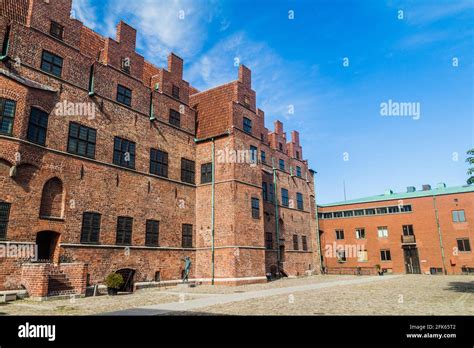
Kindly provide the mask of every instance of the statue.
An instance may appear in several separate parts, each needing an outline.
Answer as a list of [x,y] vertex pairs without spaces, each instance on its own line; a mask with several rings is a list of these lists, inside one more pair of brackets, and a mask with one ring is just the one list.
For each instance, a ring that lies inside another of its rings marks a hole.
[[183,260],[185,263],[184,270],[183,283],[190,281],[188,280],[192,262],[190,258],[188,257],[190,256],[186,256]]

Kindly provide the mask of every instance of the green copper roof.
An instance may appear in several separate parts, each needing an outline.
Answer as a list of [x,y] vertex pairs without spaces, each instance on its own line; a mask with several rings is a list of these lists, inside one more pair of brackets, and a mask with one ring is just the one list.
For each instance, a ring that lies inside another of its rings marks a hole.
[[423,191],[422,190],[418,191],[410,192],[385,194],[356,199],[332,203],[326,204],[319,204],[320,207],[327,207],[343,205],[353,204],[382,201],[391,200],[398,200],[403,199],[423,197],[437,195],[455,194],[458,193],[474,192],[474,185],[465,185],[467,186],[447,187],[443,187],[433,188],[429,190]]

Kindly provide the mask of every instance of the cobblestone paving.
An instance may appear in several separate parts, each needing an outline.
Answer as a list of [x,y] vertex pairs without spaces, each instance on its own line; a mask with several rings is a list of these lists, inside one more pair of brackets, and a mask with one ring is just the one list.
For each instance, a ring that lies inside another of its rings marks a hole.
[[[474,276],[442,276],[408,275],[395,279],[391,279],[386,281],[347,286],[343,285],[330,288],[301,292],[285,295],[281,295],[202,308],[196,311],[200,313],[240,315],[474,315]],[[191,312],[174,314],[193,314]],[[337,276],[325,276],[329,277],[340,278]]]
[[[408,275],[401,277],[363,284],[337,285],[325,288],[297,292],[198,308],[191,311],[168,313],[182,315],[223,314],[238,315],[408,315],[474,315],[474,276],[442,276]],[[200,286],[185,289],[173,287],[140,290],[131,295],[105,296],[39,302],[28,300],[17,301],[0,305],[0,315],[89,315],[161,304],[179,302],[222,295],[245,293],[245,292],[302,286],[307,285],[362,278],[354,276],[314,276],[305,278],[285,279],[263,284],[254,284],[235,287],[219,286]]]
[[182,301],[201,297],[199,295],[195,296],[183,295],[178,292],[172,293],[159,289],[144,289],[129,295],[106,296],[106,295],[94,297],[78,298],[74,298],[59,300],[51,300],[40,302],[28,299],[4,304],[0,304],[0,315],[92,315],[105,312],[122,310],[130,308],[155,304]]

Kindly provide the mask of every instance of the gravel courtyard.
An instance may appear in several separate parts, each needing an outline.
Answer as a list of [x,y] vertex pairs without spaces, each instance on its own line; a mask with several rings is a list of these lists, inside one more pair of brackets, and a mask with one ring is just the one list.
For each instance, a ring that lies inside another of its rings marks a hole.
[[[0,305],[0,315],[86,315],[157,307],[168,304],[170,308],[178,308],[165,315],[200,315],[204,314],[229,315],[474,315],[474,276],[442,276],[406,275],[392,278],[388,276],[365,283],[357,284],[347,282],[371,280],[367,277],[345,276],[317,276],[294,279],[285,279],[263,284],[256,284],[234,287],[214,286],[198,286],[194,288],[181,288],[171,287],[140,290],[131,295],[105,296],[38,302],[27,299]],[[195,302],[232,297],[232,302],[208,306],[204,305],[185,311],[179,311],[180,304]],[[324,287],[307,290],[292,291],[303,286]],[[259,298],[245,299],[245,294],[257,294]],[[275,296],[270,293],[274,290],[279,291]]]

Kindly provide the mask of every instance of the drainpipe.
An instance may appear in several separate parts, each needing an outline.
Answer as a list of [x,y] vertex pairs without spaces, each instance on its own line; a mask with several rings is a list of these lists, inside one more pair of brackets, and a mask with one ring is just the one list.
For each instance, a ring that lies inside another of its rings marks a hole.
[[437,225],[437,229],[439,238],[439,242],[440,246],[442,261],[443,264],[444,274],[447,275],[447,270],[445,261],[445,257],[443,244],[441,230],[439,220],[438,211],[436,203],[436,198],[434,194],[433,195],[433,204],[435,212],[436,221]]
[[211,284],[214,285],[215,271],[215,167],[215,141],[212,137],[212,163],[211,165],[212,169],[212,173],[211,178],[212,176],[211,195],[211,202],[212,200],[211,207],[212,212],[211,227],[211,236],[212,245],[211,249],[212,257],[212,277]]
[[316,171],[313,171],[313,181],[315,196],[315,204],[316,224],[316,232],[318,247],[319,254],[318,258],[319,260],[319,264],[320,274],[322,274],[323,261],[321,243],[319,229],[318,207],[316,199],[316,192],[315,177]]
[[151,92],[150,95],[150,100],[149,113],[149,117],[150,121],[154,121],[156,118],[154,114],[153,101],[153,92]]
[[280,273],[281,256],[280,253],[280,245],[279,224],[279,219],[278,200],[277,183],[277,179],[276,170],[274,162],[274,158],[272,158],[273,177],[274,193],[275,216],[276,237],[277,255],[277,274],[279,277]]
[[200,139],[196,138],[194,140],[196,144],[201,142],[210,141],[212,142],[212,170],[211,193],[211,284],[214,285],[215,281],[215,139],[220,137],[227,136],[231,133],[227,131],[217,136]]

